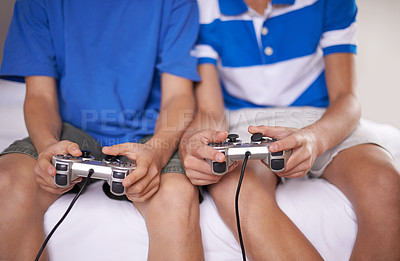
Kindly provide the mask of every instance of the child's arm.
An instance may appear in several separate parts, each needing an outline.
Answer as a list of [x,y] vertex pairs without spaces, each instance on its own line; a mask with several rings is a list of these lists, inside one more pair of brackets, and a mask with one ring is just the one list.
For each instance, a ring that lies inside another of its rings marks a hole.
[[30,137],[39,155],[35,171],[37,177],[36,179],[41,188],[51,193],[61,194],[72,188],[76,183],[81,181],[81,178],[74,180],[68,188],[59,188],[54,183],[54,176],[57,172],[51,162],[52,156],[58,154],[70,154],[76,156],[82,155],[78,145],[69,141],[59,141],[61,132],[62,124],[59,112],[56,81],[55,78],[43,76],[30,76],[25,78],[27,87],[26,95],[24,105],[24,113],[27,129]]
[[43,76],[30,76],[25,78],[27,87],[24,105],[24,113],[26,125],[30,137],[35,147],[39,154],[44,148],[53,143],[59,141],[61,130],[61,119],[59,113],[56,82],[55,78]]
[[346,53],[329,54],[325,58],[325,67],[326,81],[328,90],[330,105],[322,117],[316,123],[299,130],[297,129],[278,127],[249,127],[251,133],[261,132],[266,136],[272,137],[280,139],[269,147],[271,152],[292,149],[292,154],[287,163],[286,170],[278,175],[292,178],[304,176],[311,167],[314,162],[316,157],[338,144],[348,136],[356,127],[361,115],[360,105],[355,92],[354,61],[354,54]]
[[[221,177],[213,174],[209,165],[204,159],[209,159],[221,162],[225,160],[224,155],[208,146],[207,144],[211,142],[223,142],[227,137],[228,125],[225,116],[225,111],[222,93],[218,75],[216,68],[213,64],[203,64],[199,66],[199,73],[202,79],[197,85],[195,91],[197,109],[197,113],[193,122],[183,135],[179,151],[181,159],[186,171],[186,174],[194,185],[206,185],[218,182]],[[230,171],[237,165],[235,164],[230,167]]]
[[131,159],[136,161],[137,165],[136,169],[124,179],[123,184],[127,189],[126,194],[131,201],[136,202],[143,202],[152,196],[158,189],[160,181],[160,173],[178,147],[179,142],[184,131],[193,119],[194,107],[194,103],[192,81],[184,78],[172,75],[164,72],[161,77],[161,83],[162,95],[160,113],[156,125],[154,135],[149,141],[144,144],[132,143],[125,143],[103,148],[104,154],[117,155],[124,155]]

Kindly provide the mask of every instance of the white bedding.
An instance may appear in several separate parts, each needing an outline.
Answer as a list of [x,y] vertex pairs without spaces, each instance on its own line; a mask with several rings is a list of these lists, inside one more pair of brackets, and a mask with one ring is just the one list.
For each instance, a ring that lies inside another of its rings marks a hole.
[[[148,237],[143,219],[131,203],[107,199],[102,190],[100,181],[89,186],[87,190],[80,198],[68,216],[50,240],[47,248],[52,260],[60,261],[81,260],[146,260]],[[315,180],[289,180],[285,185],[279,185],[277,192],[277,197],[279,205],[313,244],[326,260],[348,260],[355,239],[357,228],[356,219],[350,203],[340,191],[329,183],[321,179]],[[206,195],[200,207],[201,217],[200,219],[206,260],[215,261],[241,260],[240,248],[233,236],[219,216],[210,197]],[[24,93],[23,85],[0,80],[0,119],[2,123],[0,130],[0,150],[4,149],[10,142],[27,134],[23,121],[22,108]],[[382,125],[367,121],[371,129],[375,131],[396,159],[400,163],[400,130],[388,125]],[[45,214],[45,228],[48,233],[63,214],[74,196],[69,194],[63,196],[52,205]]]

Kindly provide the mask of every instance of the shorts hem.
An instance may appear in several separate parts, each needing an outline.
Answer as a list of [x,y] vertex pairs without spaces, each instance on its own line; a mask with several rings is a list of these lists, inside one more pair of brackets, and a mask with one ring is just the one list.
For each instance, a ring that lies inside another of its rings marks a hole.
[[13,153],[26,155],[31,157],[36,160],[38,159],[38,158],[31,154],[27,152],[19,151],[4,151],[0,153],[0,157],[8,154],[13,154]]

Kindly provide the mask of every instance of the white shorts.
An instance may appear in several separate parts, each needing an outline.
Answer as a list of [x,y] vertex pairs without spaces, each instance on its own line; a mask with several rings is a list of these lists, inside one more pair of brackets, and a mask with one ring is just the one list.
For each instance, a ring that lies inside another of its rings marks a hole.
[[[229,124],[229,133],[237,133],[242,141],[249,141],[251,136],[247,129],[250,126],[266,125],[267,126],[278,126],[295,128],[299,129],[314,123],[321,118],[325,111],[325,108],[307,107],[285,107],[281,108],[248,108],[237,110],[227,110],[226,113]],[[362,119],[357,128],[346,138],[336,146],[328,150],[320,156],[316,158],[315,162],[308,174],[308,176],[313,178],[321,176],[325,169],[337,154],[341,151],[354,146],[367,143],[374,144],[383,147],[376,136],[365,127]]]

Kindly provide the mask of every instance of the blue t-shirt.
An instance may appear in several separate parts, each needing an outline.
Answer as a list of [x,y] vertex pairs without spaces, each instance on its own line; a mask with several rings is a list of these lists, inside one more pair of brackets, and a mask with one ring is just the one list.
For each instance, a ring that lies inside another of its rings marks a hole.
[[325,79],[324,56],[334,53],[356,53],[356,20],[357,8],[354,0],[271,0],[263,14],[258,13],[247,6],[244,0],[198,0],[200,15],[200,33],[195,52],[200,64],[205,63],[211,63],[216,65],[223,88],[225,105],[230,109],[239,109],[245,107],[271,107],[306,106],[325,107],[329,105],[329,99]]
[[153,133],[160,106],[160,74],[164,72],[197,81],[199,77],[196,70],[197,60],[189,54],[198,35],[198,10],[194,0],[150,0],[142,1],[122,0],[116,1],[94,0],[20,0],[15,3],[14,14],[6,40],[3,62],[0,73],[3,76],[17,76],[21,77],[39,75],[57,78],[60,113],[62,120],[88,132],[102,145],[108,145],[131,141],[136,141],[142,137]]

